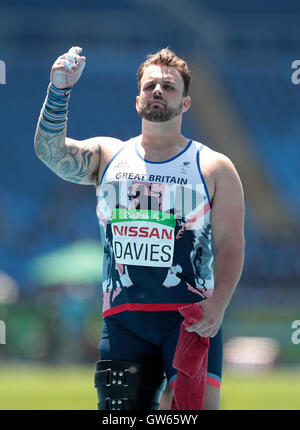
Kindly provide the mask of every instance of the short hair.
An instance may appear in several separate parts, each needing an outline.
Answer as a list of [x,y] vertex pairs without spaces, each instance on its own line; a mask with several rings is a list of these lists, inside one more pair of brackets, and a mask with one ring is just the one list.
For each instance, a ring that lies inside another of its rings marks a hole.
[[137,73],[137,78],[138,88],[139,94],[141,87],[141,80],[144,73],[145,68],[152,65],[169,66],[175,67],[178,70],[182,77],[184,84],[183,96],[187,96],[189,91],[190,83],[190,72],[187,63],[168,48],[164,48],[156,53],[148,55],[146,60],[139,66]]

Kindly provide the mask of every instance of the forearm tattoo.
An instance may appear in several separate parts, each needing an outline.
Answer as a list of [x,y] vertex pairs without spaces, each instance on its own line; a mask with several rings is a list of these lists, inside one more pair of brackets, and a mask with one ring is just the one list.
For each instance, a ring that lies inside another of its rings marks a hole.
[[39,158],[52,170],[61,177],[66,180],[78,183],[82,182],[87,176],[92,177],[91,164],[92,155],[96,153],[96,154],[100,155],[100,149],[91,151],[92,150],[78,148],[72,145],[65,145],[65,137],[64,132],[54,134],[41,131],[43,130],[38,130],[38,135],[36,139],[36,152]]

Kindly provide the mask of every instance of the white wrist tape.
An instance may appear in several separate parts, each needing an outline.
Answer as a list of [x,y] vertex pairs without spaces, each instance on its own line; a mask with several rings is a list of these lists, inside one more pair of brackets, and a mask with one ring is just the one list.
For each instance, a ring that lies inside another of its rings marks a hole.
[[66,58],[64,61],[64,66],[70,70],[72,70],[72,67],[77,64],[76,63],[75,57],[77,54],[77,49],[76,47],[71,47],[67,53]]

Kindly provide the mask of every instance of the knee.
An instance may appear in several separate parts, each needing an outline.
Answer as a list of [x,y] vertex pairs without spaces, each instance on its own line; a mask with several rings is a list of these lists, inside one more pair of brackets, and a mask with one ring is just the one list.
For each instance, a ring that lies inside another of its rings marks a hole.
[[164,370],[160,364],[151,364],[131,362],[116,360],[101,360],[97,362],[97,370],[95,376],[95,384],[98,394],[98,409],[103,410],[152,410],[159,409],[161,394],[165,387],[165,383]]

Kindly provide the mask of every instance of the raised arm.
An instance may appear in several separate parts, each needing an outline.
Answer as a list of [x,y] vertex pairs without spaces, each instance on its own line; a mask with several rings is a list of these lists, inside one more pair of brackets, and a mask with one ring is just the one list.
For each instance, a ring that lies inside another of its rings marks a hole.
[[63,179],[69,181],[84,184],[95,184],[97,179],[100,164],[101,154],[101,143],[110,141],[114,142],[118,139],[97,137],[79,141],[66,137],[68,105],[71,91],[74,85],[79,79],[85,66],[86,57],[78,55],[83,51],[80,47],[75,47],[67,53],[59,57],[53,64],[50,75],[50,80],[45,101],[41,111],[36,130],[34,141],[34,146],[36,154],[43,163],[55,173]]

